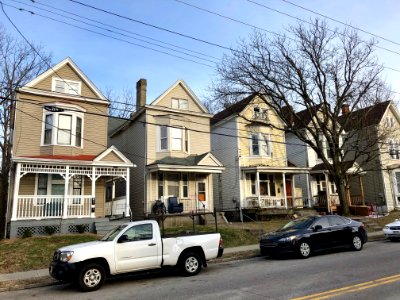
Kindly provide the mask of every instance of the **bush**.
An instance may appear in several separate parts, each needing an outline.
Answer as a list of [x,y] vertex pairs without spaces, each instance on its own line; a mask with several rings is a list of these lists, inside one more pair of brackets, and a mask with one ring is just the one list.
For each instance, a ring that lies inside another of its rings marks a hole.
[[82,224],[77,225],[75,226],[78,233],[84,233],[86,228],[86,225]]
[[45,226],[45,230],[46,234],[51,235],[53,235],[56,231],[56,229],[52,226]]
[[32,233],[30,229],[28,228],[26,228],[23,233],[22,238],[27,238],[32,237]]

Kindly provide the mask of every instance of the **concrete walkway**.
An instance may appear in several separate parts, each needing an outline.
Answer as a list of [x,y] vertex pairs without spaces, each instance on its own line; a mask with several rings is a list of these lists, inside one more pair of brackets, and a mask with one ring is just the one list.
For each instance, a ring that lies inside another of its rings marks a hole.
[[[50,279],[50,277],[48,269],[41,269],[39,270],[33,270],[29,271],[12,273],[4,274],[0,274],[0,282],[29,280]],[[226,255],[238,254],[240,258],[245,258],[248,256],[254,257],[253,253],[249,255],[249,251],[254,251],[259,249],[259,244],[255,244],[253,245],[249,245],[229,248],[225,248],[223,258],[225,254]],[[378,232],[373,232],[368,234],[369,241],[385,240],[385,238],[381,230]],[[240,255],[241,252],[244,255]]]

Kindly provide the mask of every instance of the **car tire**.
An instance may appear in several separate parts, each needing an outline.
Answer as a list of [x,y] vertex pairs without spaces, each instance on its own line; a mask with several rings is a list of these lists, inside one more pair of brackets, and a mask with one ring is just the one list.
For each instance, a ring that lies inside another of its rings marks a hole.
[[179,268],[184,276],[192,276],[196,275],[201,271],[202,265],[202,261],[200,257],[197,253],[193,252],[189,252],[185,254],[184,254],[180,260]]
[[358,251],[362,250],[363,246],[363,243],[359,235],[355,234],[354,236],[353,234],[351,246],[353,250]]
[[304,240],[302,240],[299,242],[298,249],[298,253],[301,258],[308,258],[311,254],[312,249],[308,241]]
[[102,286],[105,280],[106,273],[105,272],[104,268],[100,264],[94,263],[90,263],[85,265],[80,269],[78,276],[78,281],[77,282],[80,289],[85,292],[89,292],[97,290]]

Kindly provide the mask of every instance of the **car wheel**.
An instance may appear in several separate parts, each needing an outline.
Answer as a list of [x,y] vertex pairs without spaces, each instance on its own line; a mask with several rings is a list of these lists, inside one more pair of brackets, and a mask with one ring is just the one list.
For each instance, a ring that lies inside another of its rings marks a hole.
[[91,263],[82,267],[79,273],[78,280],[78,284],[81,290],[87,292],[89,292],[97,290],[102,286],[105,280],[105,271],[103,267],[99,264],[95,263]]
[[306,241],[300,241],[298,248],[298,254],[299,254],[301,258],[308,258],[311,254],[311,248],[310,244]]
[[198,274],[201,270],[202,266],[202,262],[200,257],[197,253],[193,252],[189,252],[183,256],[180,262],[180,269],[184,276],[193,276]]
[[362,250],[363,246],[363,243],[361,239],[358,235],[354,235],[352,239],[352,249],[356,251],[358,251]]

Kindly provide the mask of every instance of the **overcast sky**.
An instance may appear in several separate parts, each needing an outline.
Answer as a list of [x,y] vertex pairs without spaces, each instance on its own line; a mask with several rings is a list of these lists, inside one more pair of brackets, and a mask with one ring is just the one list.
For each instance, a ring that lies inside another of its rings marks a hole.
[[[281,32],[298,18],[308,21],[317,15],[288,3],[288,1],[357,27],[389,40],[379,39],[379,46],[388,50],[377,49],[376,53],[381,62],[387,67],[384,74],[393,91],[400,92],[400,17],[400,0],[337,0],[333,1],[311,0],[184,0],[115,0],[111,1],[75,0],[88,5],[92,5],[100,10],[87,7],[70,0],[0,0],[4,5],[4,10],[23,34],[30,40],[42,45],[52,55],[55,64],[69,55],[87,76],[103,91],[108,88],[118,91],[128,88],[134,89],[137,79],[146,78],[148,82],[148,103],[152,101],[178,79],[184,79],[201,100],[207,96],[209,87],[215,75],[215,65],[228,50],[208,44],[211,43],[234,48],[239,38],[246,38],[253,28],[181,3],[185,2],[224,16],[238,20],[277,33]],[[18,33],[1,11],[0,21],[11,35],[20,38]],[[359,33],[368,40],[371,36],[363,32]],[[332,26],[343,26],[328,19]],[[15,8],[23,8],[36,14],[32,14]],[[100,11],[105,10],[118,16]],[[90,19],[102,23],[93,23]],[[87,25],[94,24],[102,28]],[[199,39],[207,42],[195,41]],[[78,19],[89,24],[82,23]]]

